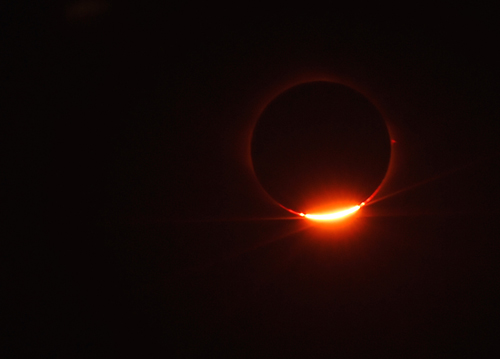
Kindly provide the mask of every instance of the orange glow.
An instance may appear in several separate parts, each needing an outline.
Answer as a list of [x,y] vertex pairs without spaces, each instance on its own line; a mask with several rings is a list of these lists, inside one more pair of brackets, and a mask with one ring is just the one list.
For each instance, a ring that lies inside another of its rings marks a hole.
[[311,214],[299,213],[300,216],[311,220],[318,221],[329,221],[338,220],[350,215],[354,213],[360,209],[360,208],[366,204],[363,202],[359,205],[357,205],[347,209],[330,213],[318,214]]

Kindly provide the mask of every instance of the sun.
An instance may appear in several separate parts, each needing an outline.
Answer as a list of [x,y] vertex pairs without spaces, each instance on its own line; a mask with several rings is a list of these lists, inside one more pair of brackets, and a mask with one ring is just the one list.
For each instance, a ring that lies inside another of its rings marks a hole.
[[301,213],[288,209],[287,210],[301,217],[314,221],[335,221],[343,219],[353,214],[359,210],[359,209],[365,205],[365,202],[363,202],[358,205],[342,210],[333,212],[317,214],[313,213]]

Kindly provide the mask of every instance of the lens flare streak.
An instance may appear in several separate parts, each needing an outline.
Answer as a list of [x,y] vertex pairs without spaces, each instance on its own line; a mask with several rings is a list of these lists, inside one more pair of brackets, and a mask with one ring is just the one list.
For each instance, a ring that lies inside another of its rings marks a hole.
[[300,216],[311,220],[320,221],[328,221],[337,220],[345,217],[358,211],[361,207],[365,205],[364,201],[359,205],[357,205],[347,209],[340,211],[330,213],[320,214],[311,214],[299,213]]

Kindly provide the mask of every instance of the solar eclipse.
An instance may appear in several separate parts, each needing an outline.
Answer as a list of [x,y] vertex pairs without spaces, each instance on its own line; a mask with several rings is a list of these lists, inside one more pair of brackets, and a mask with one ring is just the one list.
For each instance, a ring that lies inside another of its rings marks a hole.
[[374,196],[386,175],[391,155],[391,141],[387,127],[382,116],[374,105],[364,96],[350,87],[338,83],[325,81],[314,81],[293,86],[271,100],[260,115],[255,127],[251,143],[251,155],[254,172],[265,191],[281,206],[290,212],[304,218],[320,221],[338,220],[356,212]]

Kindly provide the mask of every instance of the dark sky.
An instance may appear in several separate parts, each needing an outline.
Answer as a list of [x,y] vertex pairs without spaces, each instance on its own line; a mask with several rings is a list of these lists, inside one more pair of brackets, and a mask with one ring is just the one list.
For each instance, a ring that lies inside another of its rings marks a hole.
[[[76,1],[56,5],[6,6],[2,14],[1,96],[3,240],[8,258],[3,264],[4,286],[8,358],[27,352],[33,357],[112,357],[118,355],[184,357],[334,357],[482,357],[497,338],[498,241],[499,158],[498,55],[495,46],[497,25],[487,9],[435,18],[406,12],[394,17],[346,17],[326,8],[313,18],[263,15],[256,11],[239,11],[224,19],[216,9],[176,9],[123,2]],[[334,227],[318,226],[304,220],[279,219],[290,216],[265,195],[250,168],[249,147],[252,128],[267,102],[294,84],[325,79],[345,84],[364,94],[380,109],[396,142],[389,174],[377,198],[353,218]]]

